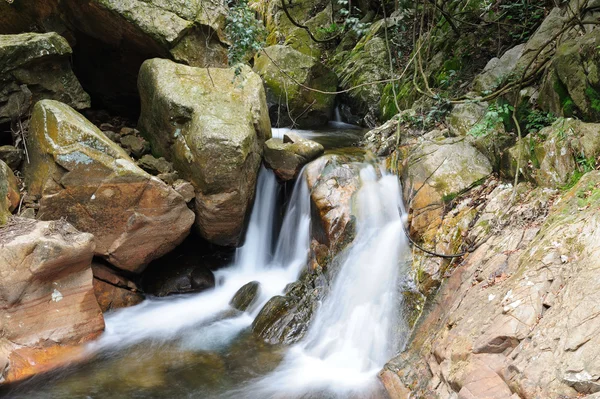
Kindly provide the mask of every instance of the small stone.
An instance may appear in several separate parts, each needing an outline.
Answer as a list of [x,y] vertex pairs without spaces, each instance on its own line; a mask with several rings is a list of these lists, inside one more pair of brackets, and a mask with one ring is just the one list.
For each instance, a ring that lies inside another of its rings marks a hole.
[[31,208],[26,208],[21,212],[20,216],[24,218],[31,219],[36,219],[36,213],[35,209]]
[[173,188],[183,197],[186,202],[186,203],[191,201],[191,200],[195,198],[195,192],[194,188],[192,184],[184,180],[178,180],[173,183]]
[[0,160],[5,162],[12,170],[17,170],[23,159],[23,150],[17,148],[13,146],[7,145],[3,145],[5,146],[0,146]]
[[130,135],[126,135],[128,136],[121,137],[120,142],[123,147],[127,150],[131,151],[132,155],[136,158],[139,158],[150,151],[150,146],[148,142],[144,139],[138,136]]
[[118,143],[120,143],[120,135],[110,130],[109,130],[102,132],[112,141]]
[[103,123],[99,126],[102,131],[114,131],[114,127],[115,128],[112,124],[108,123]]
[[120,135],[125,136],[129,135],[136,134],[137,130],[133,128],[127,127],[122,127],[120,131]]
[[156,176],[160,179],[169,185],[173,185],[175,181],[179,180],[179,176],[177,172],[173,172],[169,173],[162,173]]
[[563,263],[567,263],[569,260],[568,256],[564,255],[561,255],[561,262]]
[[172,164],[162,157],[156,158],[148,154],[141,157],[138,161],[138,166],[150,174],[157,175],[166,173],[170,173],[174,171]]

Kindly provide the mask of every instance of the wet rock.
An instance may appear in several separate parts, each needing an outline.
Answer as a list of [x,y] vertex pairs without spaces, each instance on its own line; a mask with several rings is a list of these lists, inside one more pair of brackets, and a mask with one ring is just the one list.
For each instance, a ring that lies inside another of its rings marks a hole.
[[138,168],[122,149],[108,139],[92,124],[68,106],[55,101],[45,100],[35,104],[27,143],[31,162],[25,166],[25,175],[29,193],[40,198],[39,219],[43,220],[65,218],[80,230],[93,233],[96,241],[96,254],[105,258],[112,264],[121,269],[137,273],[141,272],[150,261],[170,251],[188,235],[194,216],[181,196],[167,185]]
[[77,109],[90,107],[90,99],[71,70],[70,61],[72,51],[67,41],[57,33],[38,34],[33,32],[16,35],[0,35],[0,105],[0,124],[21,118],[30,111],[30,106],[41,99],[52,99],[62,101]]
[[11,169],[4,162],[0,161],[0,225],[5,224],[13,211],[18,207],[20,200],[20,193],[18,187],[16,178]]
[[267,302],[255,319],[252,324],[252,329],[254,333],[261,337],[266,338],[267,342],[270,342],[268,338],[271,334],[271,330],[273,327],[291,308],[290,303],[284,296],[274,296]]
[[332,118],[335,96],[307,90],[281,73],[280,69],[305,86],[328,92],[335,91],[337,87],[337,77],[330,69],[321,64],[319,60],[286,46],[276,45],[264,49],[264,54],[259,53],[255,59],[254,69],[261,76],[265,83],[269,113],[273,125],[278,127],[295,125],[305,128],[315,127],[324,125]]
[[190,275],[191,281],[191,287],[194,291],[198,292],[206,290],[215,287],[215,278],[213,273],[208,269],[199,267],[194,269]]
[[145,62],[140,72],[139,85],[142,104],[142,110],[138,128],[150,142],[154,153],[172,161],[180,176],[191,182],[196,190],[195,207],[197,216],[196,225],[204,238],[218,245],[234,246],[239,244],[245,219],[253,199],[257,174],[261,159],[263,143],[271,134],[263,86],[259,76],[246,67],[237,76],[234,69],[210,69],[192,68],[165,60],[153,59]]
[[150,148],[150,144],[144,139],[138,136],[132,135],[128,135],[120,137],[120,143],[123,148],[131,153],[133,157],[137,159],[148,152],[149,152]]
[[265,163],[269,168],[273,169],[278,178],[285,182],[296,178],[304,165],[323,154],[324,148],[322,145],[310,140],[305,139],[295,134],[290,133],[284,136],[283,140],[278,138],[272,138],[266,141],[264,151],[264,157]]
[[[0,368],[6,381],[14,381],[57,366],[59,362],[58,356],[48,358],[43,354],[48,351],[68,349],[61,346],[75,345],[95,337],[103,331],[104,323],[102,315],[93,293],[91,263],[94,252],[94,238],[91,234],[78,232],[71,224],[60,221],[45,222],[19,218],[14,218],[10,223],[0,228],[0,276],[0,290],[3,294],[0,300],[0,313],[3,323],[0,323]],[[32,363],[22,362],[28,357]]]
[[360,189],[360,166],[347,157],[336,155],[326,155],[309,164],[306,170],[306,177],[311,193],[311,198],[318,216],[318,221],[313,228],[313,233],[318,240],[332,249],[339,249],[352,240],[354,232],[354,223],[351,213],[352,196]]
[[16,147],[9,145],[0,146],[0,161],[4,162],[13,170],[18,170],[19,167],[23,159],[24,155],[24,151],[16,148]]
[[246,311],[255,300],[260,291],[260,283],[256,281],[253,281],[246,284],[239,289],[231,300],[230,305],[234,308],[241,311]]

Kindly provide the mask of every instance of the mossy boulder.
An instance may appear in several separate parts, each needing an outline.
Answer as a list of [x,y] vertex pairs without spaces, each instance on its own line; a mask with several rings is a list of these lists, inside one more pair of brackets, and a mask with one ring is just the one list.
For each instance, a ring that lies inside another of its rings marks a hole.
[[425,137],[412,143],[404,143],[402,158],[406,160],[405,164],[411,166],[402,170],[402,177],[404,192],[404,197],[410,199],[409,205],[412,216],[411,229],[418,236],[427,230],[431,224],[439,223],[442,216],[444,203],[454,198],[462,192],[481,182],[492,173],[492,166],[489,160],[478,150],[461,138],[429,137]]
[[483,121],[483,120],[488,108],[488,102],[482,102],[478,103],[472,102],[460,104],[455,105],[446,119],[449,131],[452,135],[464,138],[475,125]]
[[136,85],[138,71],[143,60],[156,57],[169,58],[185,64],[201,67],[225,67],[227,63],[227,50],[224,30],[228,9],[226,3],[218,0],[177,0],[173,1],[155,0],[52,0],[41,3],[36,0],[17,0],[9,4],[4,1],[0,2],[0,33],[17,33],[33,30],[44,32],[55,31],[67,38],[76,49],[73,59],[79,78],[96,103],[121,113],[134,114],[139,103]]
[[272,136],[263,84],[259,76],[244,66],[237,75],[235,69],[195,68],[160,59],[152,59],[145,62],[141,68],[138,82],[142,108],[138,126],[141,132],[150,142],[154,155],[164,157],[173,163],[180,176],[190,181],[196,189],[195,209],[197,215],[196,224],[202,236],[213,243],[228,246],[239,245],[247,213],[250,209],[254,196],[256,179],[261,160],[264,141]]
[[546,109],[557,115],[568,116],[576,115],[584,120],[593,122],[600,120],[600,56],[597,49],[600,44],[600,31],[594,30],[582,36],[569,40],[560,45],[553,59],[550,71],[544,82],[540,96],[540,104]]
[[82,109],[90,106],[90,99],[71,70],[70,59],[72,52],[71,48],[65,39],[56,33],[38,34],[34,32],[14,35],[0,35],[0,124],[23,117],[29,112],[32,104],[42,99],[52,99],[62,101],[77,109]]
[[322,145],[311,140],[305,139],[293,133],[288,133],[283,139],[275,138],[270,139],[265,143],[264,154],[265,163],[269,168],[273,169],[278,178],[283,181],[293,180],[298,174],[304,165],[323,154],[324,148]]
[[29,194],[40,198],[39,220],[53,220],[65,218],[79,230],[94,234],[96,243],[96,255],[101,256],[120,269],[137,273],[141,272],[149,262],[169,252],[187,236],[193,223],[194,217],[181,195],[161,181],[140,169],[128,155],[90,122],[67,105],[51,100],[44,100],[37,103],[33,110],[27,143],[30,162],[25,165],[25,177]]
[[512,178],[516,172],[517,159],[521,158],[519,174],[543,187],[560,188],[567,187],[575,183],[582,174],[595,168],[597,158],[600,156],[600,124],[587,123],[579,120],[561,118],[552,125],[526,137],[512,147],[506,155],[504,171],[509,173]]
[[17,208],[20,200],[20,193],[18,187],[16,178],[12,171],[7,164],[0,160],[0,225],[5,224],[13,211]]
[[[389,63],[386,45],[383,37],[383,19],[374,23],[366,34],[352,49],[338,52],[329,63],[339,78],[339,84],[342,89],[348,89],[359,85],[389,78]],[[374,121],[380,118],[383,112],[388,119],[398,112],[393,104],[393,99],[383,102],[382,97],[385,84],[367,84],[342,95],[344,102],[350,105],[352,112],[363,117],[367,116],[368,120]],[[394,20],[388,19],[388,29],[395,25]],[[390,111],[385,108],[385,104],[388,104]],[[380,101],[383,105],[380,110]],[[388,94],[392,92],[390,87]]]
[[335,94],[327,94],[307,89],[307,87],[326,92],[334,92],[337,88],[337,77],[331,70],[320,63],[318,59],[302,53],[290,47],[279,45],[275,45],[266,48],[255,57],[254,70],[261,76],[265,83],[270,116],[274,126],[285,126],[296,125],[306,128],[316,127],[324,125],[332,118],[335,98]]

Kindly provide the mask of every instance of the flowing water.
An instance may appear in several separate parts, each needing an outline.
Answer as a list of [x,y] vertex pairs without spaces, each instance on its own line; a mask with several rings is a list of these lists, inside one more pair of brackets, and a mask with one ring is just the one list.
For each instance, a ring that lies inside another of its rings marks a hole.
[[[254,338],[249,331],[252,321],[269,298],[282,292],[287,285],[297,279],[308,260],[311,224],[310,194],[304,178],[298,178],[289,200],[281,228],[277,229],[278,184],[273,173],[263,168],[259,174],[256,199],[251,215],[244,245],[237,250],[234,263],[229,267],[215,272],[217,287],[206,292],[175,297],[148,299],[139,305],[106,314],[106,332],[88,348],[95,357],[78,370],[72,368],[27,382],[6,395],[15,398],[188,398],[232,397],[241,398],[348,397],[364,398],[378,395],[377,373],[388,359],[394,355],[407,328],[402,317],[398,281],[409,253],[402,228],[403,211],[398,178],[365,164],[361,171],[361,187],[356,196],[353,212],[357,221],[356,237],[350,246],[338,256],[338,269],[332,272],[329,292],[319,307],[306,335],[299,343],[288,348],[267,345]],[[246,312],[236,311],[228,304],[238,289],[252,280],[260,283],[258,298]],[[273,135],[281,137],[286,131],[278,128]]]

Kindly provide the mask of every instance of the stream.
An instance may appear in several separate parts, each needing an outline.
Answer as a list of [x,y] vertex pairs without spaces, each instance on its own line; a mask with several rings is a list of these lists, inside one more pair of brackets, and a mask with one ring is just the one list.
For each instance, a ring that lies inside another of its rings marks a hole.
[[[349,247],[338,255],[339,270],[332,274],[329,292],[318,308],[305,336],[300,342],[289,347],[267,344],[251,335],[250,326],[265,303],[295,281],[307,264],[311,237],[311,206],[309,189],[302,175],[297,180],[287,203],[282,223],[278,223],[281,187],[271,170],[261,168],[257,184],[256,197],[249,222],[244,245],[237,249],[232,265],[215,272],[216,288],[200,293],[148,299],[136,306],[118,310],[105,315],[106,329],[101,337],[87,345],[91,360],[82,365],[72,366],[45,376],[37,376],[13,388],[4,395],[10,398],[146,398],[383,398],[377,375],[383,365],[399,350],[406,327],[400,308],[399,278],[405,273],[406,258],[411,255],[402,230],[404,210],[398,178],[366,162],[360,171],[361,187],[356,195],[352,212],[356,219],[356,237]],[[321,143],[331,151],[354,144],[360,132],[348,125],[333,123],[329,129],[316,132],[294,132]],[[253,281],[261,283],[258,297],[245,312],[236,311],[228,303],[241,286]],[[282,137],[287,129],[274,129],[274,136]]]

